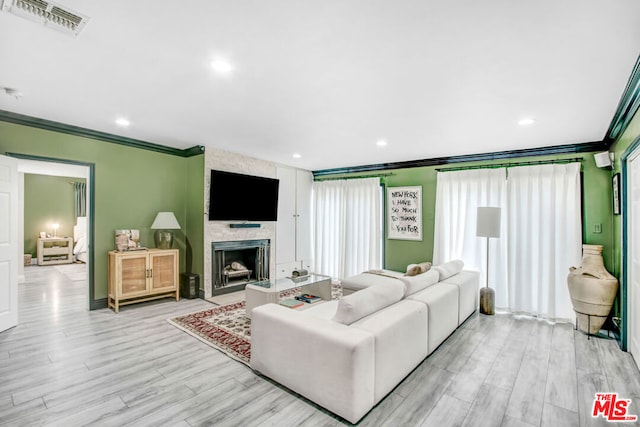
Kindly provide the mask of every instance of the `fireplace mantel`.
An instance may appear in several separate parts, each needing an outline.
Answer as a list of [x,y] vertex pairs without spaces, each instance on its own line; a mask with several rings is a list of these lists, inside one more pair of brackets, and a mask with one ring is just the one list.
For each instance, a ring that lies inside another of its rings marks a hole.
[[[276,222],[261,222],[259,228],[232,228],[231,224],[238,221],[208,221],[208,212],[204,212],[204,279],[202,284],[205,298],[210,298],[212,294],[212,264],[213,260],[212,243],[214,242],[268,239],[270,241],[269,266],[270,277],[275,277],[275,256]],[[208,147],[205,153],[205,168],[207,172],[212,169],[277,178],[276,164],[267,161]],[[208,206],[210,179],[210,174],[205,173],[204,206]]]

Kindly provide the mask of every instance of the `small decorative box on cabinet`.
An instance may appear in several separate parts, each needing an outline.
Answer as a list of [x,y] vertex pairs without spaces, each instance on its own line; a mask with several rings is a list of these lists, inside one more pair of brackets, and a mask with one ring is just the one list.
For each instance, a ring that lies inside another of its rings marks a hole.
[[175,297],[176,301],[179,300],[179,283],[178,276],[179,260],[178,249],[147,249],[149,250],[127,251],[122,252],[116,251],[109,252],[108,286],[108,306],[118,313],[120,306],[139,302],[168,297]]

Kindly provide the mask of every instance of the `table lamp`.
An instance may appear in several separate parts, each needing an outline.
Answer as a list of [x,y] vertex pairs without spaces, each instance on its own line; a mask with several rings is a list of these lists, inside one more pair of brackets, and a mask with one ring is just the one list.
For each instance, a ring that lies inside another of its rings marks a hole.
[[58,223],[54,223],[53,222],[52,227],[54,231],[54,237],[57,237],[57,231],[59,227],[59,224]]
[[173,234],[170,230],[179,229],[181,228],[173,212],[159,212],[150,228],[155,230],[154,238],[156,247],[162,249],[168,249],[172,248],[173,242]]
[[480,313],[491,315],[495,314],[495,293],[493,289],[489,288],[488,284],[489,268],[489,238],[500,238],[500,221],[501,209],[494,207],[477,207],[477,218],[476,235],[479,237],[486,237],[487,246],[486,265],[486,286],[480,290]]

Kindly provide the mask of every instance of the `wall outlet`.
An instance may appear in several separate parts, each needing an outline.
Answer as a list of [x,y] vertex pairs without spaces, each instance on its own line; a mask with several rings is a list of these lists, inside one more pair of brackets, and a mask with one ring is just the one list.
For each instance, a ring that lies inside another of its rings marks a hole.
[[598,234],[602,233],[602,224],[594,224],[594,233]]

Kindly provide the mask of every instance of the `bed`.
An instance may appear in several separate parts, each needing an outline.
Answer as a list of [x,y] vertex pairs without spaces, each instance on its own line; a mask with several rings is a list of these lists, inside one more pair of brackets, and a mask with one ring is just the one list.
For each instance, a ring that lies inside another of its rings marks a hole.
[[73,252],[75,260],[81,262],[86,263],[88,258],[87,253],[87,217],[78,217],[76,223],[74,226],[74,247]]

